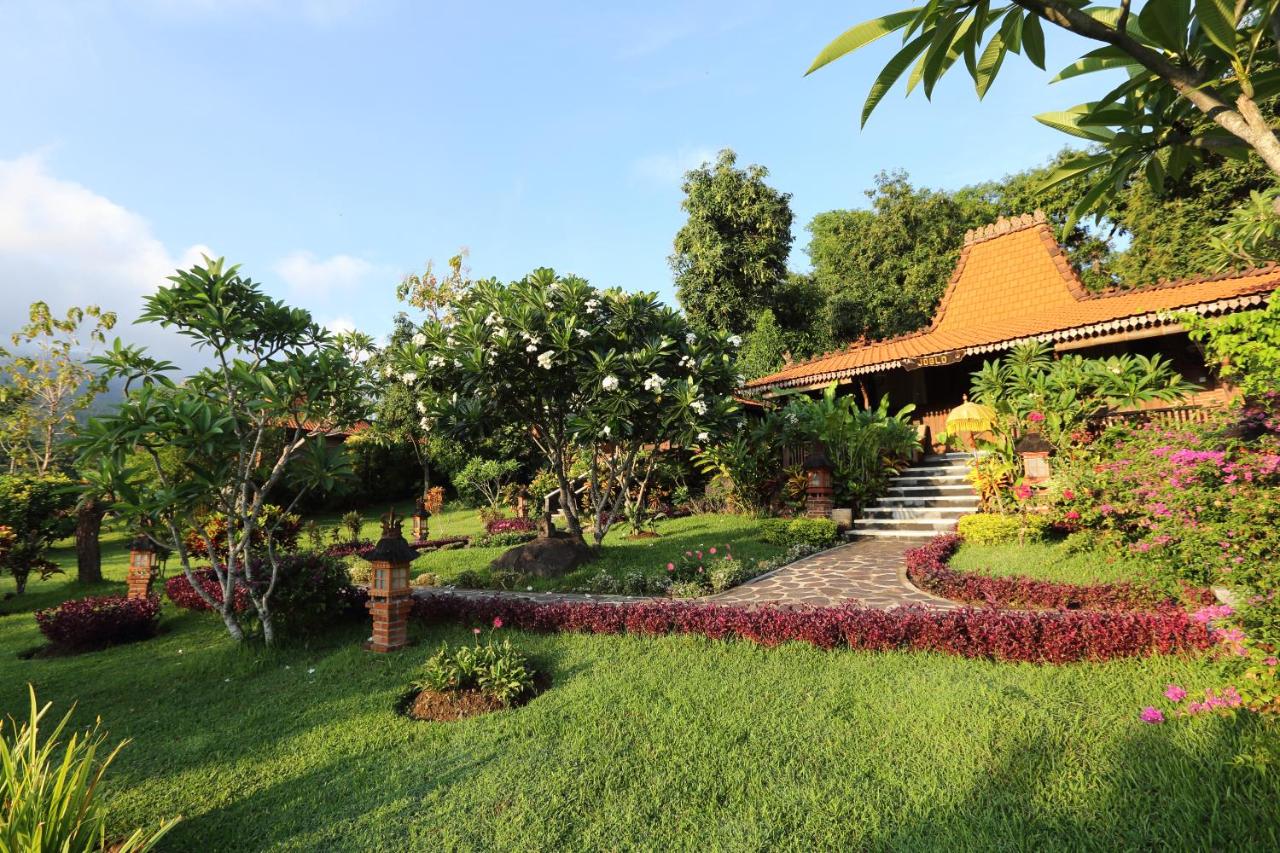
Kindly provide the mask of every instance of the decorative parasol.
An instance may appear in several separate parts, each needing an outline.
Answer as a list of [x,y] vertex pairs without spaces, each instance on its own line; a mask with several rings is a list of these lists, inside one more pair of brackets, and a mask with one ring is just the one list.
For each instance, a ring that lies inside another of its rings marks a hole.
[[969,401],[966,394],[963,403],[950,411],[946,419],[946,427],[949,432],[982,432],[990,429],[995,425],[996,415],[994,410],[987,406]]

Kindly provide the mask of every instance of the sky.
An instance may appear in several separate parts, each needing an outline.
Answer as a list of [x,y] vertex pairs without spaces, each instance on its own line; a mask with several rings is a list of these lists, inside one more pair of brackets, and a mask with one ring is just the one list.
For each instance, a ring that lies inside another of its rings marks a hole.
[[857,123],[867,88],[899,43],[893,35],[806,78],[804,72],[818,50],[847,27],[908,3],[739,0],[720,2],[443,3],[407,0],[0,0],[0,147],[0,333],[18,326],[30,300],[45,299],[56,309],[93,302],[121,314],[120,334],[172,357],[184,352],[171,336],[129,324],[166,275],[206,254],[227,256],[274,296],[311,311],[322,324],[380,335],[390,330],[399,278],[467,248],[472,275],[510,280],[540,266],[676,301],[667,256],[681,223],[681,175],[726,147],[770,170],[770,183],[791,194],[796,225],[791,267],[807,268],[805,224],[819,211],[866,206],[865,192],[879,170],[904,169],[918,185],[953,188],[1040,164],[1072,140],[1033,121],[1032,114],[1071,106],[1099,92],[1088,78],[1049,86],[1051,75],[1088,48],[1068,34],[1048,33],[1049,73],[1011,56],[983,103],[962,68],[953,69],[927,101],[919,90],[904,100],[900,83],[861,131]]

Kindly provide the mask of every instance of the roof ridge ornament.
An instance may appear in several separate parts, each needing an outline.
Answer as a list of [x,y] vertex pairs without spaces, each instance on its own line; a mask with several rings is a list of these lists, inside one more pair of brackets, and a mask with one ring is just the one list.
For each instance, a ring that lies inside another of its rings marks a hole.
[[966,232],[964,239],[964,246],[968,247],[1004,235],[1047,223],[1047,218],[1042,210],[1038,209],[1031,213],[1026,213],[1009,217],[1000,217],[994,222]]

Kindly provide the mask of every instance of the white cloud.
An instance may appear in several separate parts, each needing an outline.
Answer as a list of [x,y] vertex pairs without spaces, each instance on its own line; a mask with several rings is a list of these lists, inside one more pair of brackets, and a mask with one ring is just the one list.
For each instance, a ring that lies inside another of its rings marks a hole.
[[348,317],[337,317],[325,323],[324,326],[331,332],[338,334],[356,331],[356,324]]
[[632,163],[631,170],[633,176],[643,181],[664,186],[678,186],[682,181],[686,172],[716,159],[716,151],[709,147],[682,148],[674,152],[653,154],[642,157]]
[[374,265],[360,258],[345,254],[337,254],[321,260],[308,251],[296,251],[280,259],[274,266],[275,272],[298,294],[313,298],[326,296],[337,291],[356,288],[378,270]]
[[30,155],[11,160],[0,160],[0,317],[6,318],[2,332],[8,332],[33,299],[45,300],[58,314],[73,305],[95,304],[118,313],[120,322],[115,331],[128,341],[152,345],[168,357],[190,352],[189,347],[158,327],[130,325],[142,308],[142,295],[153,292],[176,267],[187,266],[212,250],[196,244],[174,256],[157,238],[146,219],[79,184],[51,175],[42,156]]

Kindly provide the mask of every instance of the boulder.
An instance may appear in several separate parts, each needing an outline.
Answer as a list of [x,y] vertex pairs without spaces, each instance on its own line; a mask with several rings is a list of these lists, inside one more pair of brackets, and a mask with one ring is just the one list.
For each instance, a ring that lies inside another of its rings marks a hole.
[[546,537],[540,537],[512,548],[493,561],[490,568],[505,570],[540,578],[554,578],[561,577],[593,559],[596,553],[581,539],[561,533]]

